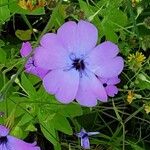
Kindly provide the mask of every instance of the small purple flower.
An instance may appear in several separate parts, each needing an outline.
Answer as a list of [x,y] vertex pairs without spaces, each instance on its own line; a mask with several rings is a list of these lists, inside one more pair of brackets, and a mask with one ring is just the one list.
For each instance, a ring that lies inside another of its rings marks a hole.
[[115,78],[107,78],[109,79],[105,78],[99,78],[100,80],[103,84],[103,85],[105,88],[107,95],[111,97],[112,97],[116,96],[114,95],[118,93],[118,87],[117,89],[116,84],[120,83],[120,79],[117,77],[113,77]]
[[[48,71],[44,69],[43,70],[40,66],[39,68],[35,62],[34,57],[33,55],[32,57],[30,57],[25,65],[25,71],[28,73],[34,74],[35,75],[41,78],[41,79],[45,76]],[[32,47],[30,43],[28,42],[23,42],[20,52],[22,57],[26,57],[31,53],[32,49]]]
[[40,148],[36,146],[36,143],[30,144],[31,143],[27,143],[21,140],[9,135],[9,129],[8,129],[4,126],[0,125],[0,150],[40,150]]
[[106,78],[111,78],[115,77],[119,75],[123,69],[124,63],[122,57],[116,55],[120,52],[119,51],[118,46],[113,43],[109,41],[104,42],[97,46],[96,46],[98,35],[98,31],[94,25],[86,21],[81,20],[77,23],[73,21],[69,21],[64,24],[58,29],[57,34],[51,33],[47,33],[42,37],[40,42],[40,46],[36,48],[34,56],[36,64],[43,69],[50,70],[43,79],[43,84],[48,93],[55,95],[56,99],[63,103],[69,103],[76,99],[76,101],[82,105],[91,107],[96,105],[98,100],[105,102],[107,101],[107,94],[105,89],[100,81],[97,77]]
[[20,53],[22,57],[26,57],[30,54],[32,50],[32,46],[31,46],[30,42],[23,42],[22,45],[20,52]]
[[81,131],[75,135],[79,138],[81,138],[81,147],[83,147],[85,149],[90,149],[90,147],[89,136],[94,135],[96,135],[100,133],[101,132],[87,132],[83,129],[81,129]]

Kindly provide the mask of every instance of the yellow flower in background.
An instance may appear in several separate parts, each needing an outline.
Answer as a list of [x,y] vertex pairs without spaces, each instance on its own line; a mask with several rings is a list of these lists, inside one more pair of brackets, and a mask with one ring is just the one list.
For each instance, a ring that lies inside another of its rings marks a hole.
[[134,60],[138,63],[143,63],[145,59],[145,57],[141,52],[137,52],[134,54],[130,54],[128,57],[129,62],[133,60]]
[[134,7],[143,0],[131,0],[132,6],[133,7]]
[[135,96],[134,92],[131,90],[129,90],[128,93],[127,97],[127,101],[130,105],[135,98],[134,96]]
[[139,69],[142,65],[142,64],[145,60],[146,58],[141,52],[137,52],[134,54],[130,54],[128,57],[128,61],[131,69],[135,70]]
[[26,10],[30,10],[31,11],[36,9],[40,7],[44,7],[47,3],[46,0],[19,0],[18,5],[22,8]]
[[144,104],[144,109],[148,115],[150,112],[150,104]]

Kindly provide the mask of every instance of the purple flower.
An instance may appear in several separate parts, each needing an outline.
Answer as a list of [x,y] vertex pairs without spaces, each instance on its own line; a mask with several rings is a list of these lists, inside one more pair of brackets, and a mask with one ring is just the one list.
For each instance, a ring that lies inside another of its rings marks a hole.
[[90,147],[89,136],[98,134],[101,132],[87,132],[83,129],[81,129],[81,131],[75,135],[79,138],[81,138],[81,147],[83,147],[85,149],[90,149]]
[[97,99],[101,101],[107,101],[107,94],[103,85],[98,78],[98,76],[102,78],[110,78],[115,77],[119,75],[123,69],[124,63],[122,57],[118,56],[117,55],[119,51],[118,46],[111,42],[107,41],[97,46],[96,45],[98,36],[98,32],[95,26],[88,22],[82,20],[77,23],[72,21],[70,21],[64,24],[58,29],[57,34],[51,33],[46,34],[42,37],[40,42],[40,46],[36,48],[34,57],[37,65],[43,69],[50,70],[43,79],[43,84],[48,93],[55,94],[56,99],[63,103],[69,103],[75,99],[82,105],[87,106],[95,106],[97,103]]
[[30,144],[31,143],[27,143],[23,141],[7,134],[9,134],[9,129],[8,129],[5,127],[1,125],[0,126],[0,150],[40,150],[40,148],[36,146],[36,143]]
[[[43,69],[40,67],[38,67],[34,60],[34,56],[33,56],[31,57],[30,57],[25,65],[25,70],[28,74],[29,73],[33,74],[41,78],[43,78],[46,74],[48,71],[44,69]],[[32,49],[32,47],[30,43],[28,42],[23,42],[20,52],[22,57],[26,57],[31,53]]]
[[107,95],[111,97],[114,97],[116,93],[117,94],[118,93],[118,89],[115,85],[119,83],[120,81],[121,80],[117,77],[113,77],[115,78],[100,78],[100,80],[103,84],[103,85],[105,88]]

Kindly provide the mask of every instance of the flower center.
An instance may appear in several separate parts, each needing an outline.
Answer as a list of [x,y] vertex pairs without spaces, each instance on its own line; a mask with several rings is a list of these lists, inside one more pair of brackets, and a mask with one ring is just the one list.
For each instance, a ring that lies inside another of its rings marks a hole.
[[7,137],[8,136],[1,136],[0,139],[0,146],[2,144],[6,144],[8,140]]
[[79,71],[84,70],[85,69],[85,65],[84,60],[80,59],[77,59],[73,60],[73,64],[72,62],[73,68],[74,68]]
[[84,133],[83,137],[82,135],[82,139],[86,138],[87,136],[88,138],[88,134],[87,133]]

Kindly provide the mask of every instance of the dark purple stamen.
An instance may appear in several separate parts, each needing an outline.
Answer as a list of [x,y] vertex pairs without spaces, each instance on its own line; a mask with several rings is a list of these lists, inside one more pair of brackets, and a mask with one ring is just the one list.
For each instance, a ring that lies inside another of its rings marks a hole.
[[85,133],[84,134],[82,137],[83,140],[84,138],[89,136],[87,135],[89,134]]
[[79,59],[75,59],[72,64],[74,66],[72,67],[79,71],[86,69],[85,68],[84,60]]
[[6,144],[8,140],[7,137],[8,136],[1,136],[0,139],[0,146],[2,144]]
[[106,87],[107,87],[107,83],[104,83],[103,86]]

